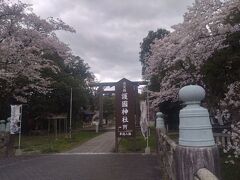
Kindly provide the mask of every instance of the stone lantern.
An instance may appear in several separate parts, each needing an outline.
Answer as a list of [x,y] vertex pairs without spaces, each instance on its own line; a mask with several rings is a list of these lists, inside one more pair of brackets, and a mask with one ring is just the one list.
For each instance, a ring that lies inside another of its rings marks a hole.
[[179,145],[186,146],[211,146],[215,145],[215,144],[212,131],[212,127],[210,123],[209,115],[208,110],[200,106],[201,100],[203,100],[205,96],[205,91],[201,86],[195,85],[189,85],[180,89],[179,94],[179,98],[183,101],[186,106],[180,112],[179,138]]

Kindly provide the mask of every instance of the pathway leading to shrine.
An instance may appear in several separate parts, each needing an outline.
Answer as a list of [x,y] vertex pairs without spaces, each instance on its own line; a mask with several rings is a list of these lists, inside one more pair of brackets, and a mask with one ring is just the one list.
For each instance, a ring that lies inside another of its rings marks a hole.
[[75,148],[63,154],[74,153],[109,153],[114,151],[115,145],[115,131],[111,131],[109,132],[103,133],[103,134],[96,137],[84,143],[78,147]]

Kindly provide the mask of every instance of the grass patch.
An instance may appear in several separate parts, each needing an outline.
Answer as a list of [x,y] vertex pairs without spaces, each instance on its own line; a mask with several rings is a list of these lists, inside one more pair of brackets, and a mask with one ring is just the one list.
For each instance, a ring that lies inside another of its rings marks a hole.
[[[71,149],[78,146],[83,143],[90,139],[95,137],[101,134],[102,133],[98,133],[98,134],[93,131],[82,131],[80,132],[76,132],[72,133],[72,137],[71,139],[67,137],[66,138],[66,134],[59,134],[57,139],[54,138],[56,137],[52,134],[48,136],[49,135],[41,135],[35,136],[37,135],[31,136],[22,136],[21,141],[21,150],[26,153],[34,152],[39,153],[54,153],[63,152]],[[18,145],[18,136],[16,136],[15,141],[15,146],[17,149]]]
[[[134,152],[143,153],[145,152],[146,144],[147,143],[142,134],[140,130],[136,130],[136,137],[124,138],[121,139],[119,143],[119,152],[124,153]],[[155,128],[151,128],[150,130],[149,145],[151,152],[156,152],[156,133]]]

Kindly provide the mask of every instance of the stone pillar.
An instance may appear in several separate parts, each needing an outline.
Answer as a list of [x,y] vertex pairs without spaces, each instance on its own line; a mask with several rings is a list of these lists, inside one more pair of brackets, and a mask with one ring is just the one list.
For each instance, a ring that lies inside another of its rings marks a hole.
[[10,133],[10,121],[7,120],[6,125],[6,132],[9,133]]
[[215,144],[212,131],[212,127],[210,121],[208,110],[200,106],[201,100],[203,100],[205,96],[205,91],[201,86],[195,85],[190,85],[182,88],[179,92],[179,98],[183,101],[186,106],[180,112],[179,136],[179,145],[188,146],[211,146],[215,145]]
[[0,120],[0,139],[1,143],[0,144],[0,148],[3,148],[4,154],[6,157],[11,156],[15,155],[14,154],[14,144],[11,142],[14,142],[13,137],[14,139],[14,135],[10,135],[10,121],[8,120],[4,121],[6,120]]
[[0,132],[5,132],[5,120],[0,120]]
[[156,115],[157,119],[156,117],[156,128],[161,130],[162,133],[166,133],[166,130],[163,117],[163,113],[161,112],[157,112]]
[[190,85],[182,88],[179,92],[179,98],[183,101],[186,106],[180,112],[179,138],[179,146],[177,146],[175,156],[176,160],[177,180],[194,180],[194,174],[196,174],[199,169],[203,168],[207,169],[218,177],[219,177],[219,154],[217,146],[215,144],[213,136],[212,129],[210,122],[208,110],[200,106],[200,102],[204,99],[205,95],[205,90],[201,86],[195,85]]

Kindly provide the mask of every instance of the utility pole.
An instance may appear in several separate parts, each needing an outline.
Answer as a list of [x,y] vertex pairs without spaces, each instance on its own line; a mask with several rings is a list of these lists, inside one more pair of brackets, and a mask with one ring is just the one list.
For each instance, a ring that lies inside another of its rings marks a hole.
[[103,86],[99,86],[99,127],[102,128],[103,122]]
[[72,131],[72,89],[71,87],[70,100],[70,116],[69,129],[69,136],[71,139]]

